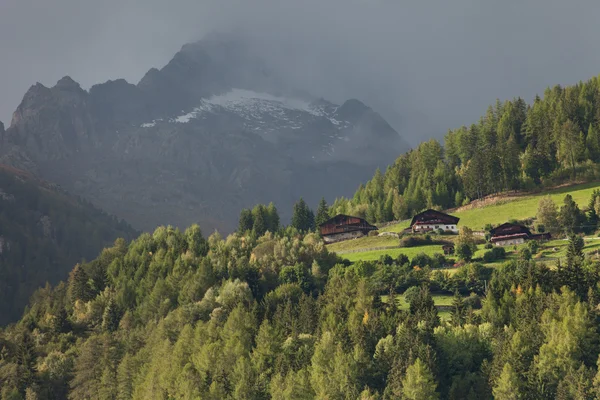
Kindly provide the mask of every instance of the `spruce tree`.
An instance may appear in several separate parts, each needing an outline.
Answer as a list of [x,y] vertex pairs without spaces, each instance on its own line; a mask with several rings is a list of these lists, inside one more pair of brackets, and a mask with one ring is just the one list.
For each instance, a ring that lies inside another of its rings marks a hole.
[[273,202],[270,202],[267,208],[267,230],[273,233],[275,233],[279,230],[280,226],[280,219],[277,208]]
[[456,326],[461,326],[465,323],[466,308],[464,304],[462,296],[460,295],[458,291],[455,291],[452,302],[451,319],[452,324]]
[[327,203],[324,197],[320,200],[317,210],[317,213],[315,218],[315,222],[316,226],[320,226],[323,223],[329,219],[329,208]]
[[88,284],[88,277],[85,271],[81,265],[77,264],[71,272],[69,276],[69,283],[68,290],[69,298],[72,304],[73,304],[78,300],[86,301],[90,300],[91,295],[91,291]]
[[570,194],[568,194],[564,197],[563,205],[560,210],[559,215],[559,221],[562,228],[564,232],[569,233],[578,232],[581,228],[582,222],[582,215],[580,210]]
[[244,233],[248,231],[252,230],[254,223],[252,213],[253,212],[249,209],[243,209],[240,213],[238,229],[239,234],[240,233]]
[[103,314],[102,326],[103,330],[109,332],[113,332],[117,330],[119,326],[120,318],[121,320],[121,313],[115,301],[111,298],[108,302]]

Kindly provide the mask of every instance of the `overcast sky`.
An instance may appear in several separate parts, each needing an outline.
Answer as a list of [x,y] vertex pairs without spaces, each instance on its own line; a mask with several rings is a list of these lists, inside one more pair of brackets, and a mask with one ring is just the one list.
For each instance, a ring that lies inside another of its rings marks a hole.
[[442,137],[448,129],[476,121],[494,100],[523,96],[529,101],[548,85],[573,83],[600,74],[600,1],[596,0],[410,0],[168,0],[0,0],[0,119],[8,125],[12,114],[28,87],[38,81],[49,86],[67,74],[87,88],[93,84],[122,77],[135,84],[150,67],[162,67],[183,44],[200,38],[208,32],[240,30],[254,38],[272,66],[280,70],[294,83],[333,101],[340,101],[352,97],[359,98],[382,114],[404,136],[413,144],[429,137]]

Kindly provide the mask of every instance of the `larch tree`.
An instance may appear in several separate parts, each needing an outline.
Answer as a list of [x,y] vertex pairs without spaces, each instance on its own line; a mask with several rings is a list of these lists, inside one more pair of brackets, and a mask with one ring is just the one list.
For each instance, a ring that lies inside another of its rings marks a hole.
[[403,398],[407,400],[434,400],[439,399],[439,393],[436,393],[437,385],[428,367],[427,367],[418,357],[413,364],[407,368],[405,376],[402,382],[403,386],[402,388]]

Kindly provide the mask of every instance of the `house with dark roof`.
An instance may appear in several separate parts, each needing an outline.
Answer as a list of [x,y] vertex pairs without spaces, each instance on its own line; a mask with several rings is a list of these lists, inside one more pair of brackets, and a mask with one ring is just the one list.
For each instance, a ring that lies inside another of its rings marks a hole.
[[410,228],[413,232],[423,232],[437,230],[441,229],[447,232],[458,233],[458,228],[457,226],[460,218],[435,210],[429,209],[427,210],[415,215],[411,221]]
[[320,233],[326,243],[332,243],[361,237],[368,234],[369,231],[377,230],[377,227],[368,223],[365,219],[358,217],[341,214],[339,214],[322,223],[319,227]]
[[529,240],[547,240],[551,238],[550,233],[534,234],[526,227],[520,224],[506,223],[491,230],[491,242],[497,246],[505,246],[522,244]]

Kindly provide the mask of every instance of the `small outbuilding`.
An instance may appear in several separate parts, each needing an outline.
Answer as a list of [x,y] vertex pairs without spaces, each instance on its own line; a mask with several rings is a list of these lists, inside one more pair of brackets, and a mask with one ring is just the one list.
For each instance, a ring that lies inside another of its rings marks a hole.
[[529,228],[519,224],[505,223],[495,228],[490,231],[491,237],[491,242],[497,246],[505,246],[522,244],[529,240],[547,240],[551,238],[550,233],[532,234]]
[[415,215],[412,220],[410,226],[413,232],[421,232],[432,231],[441,229],[446,232],[458,233],[458,229],[457,226],[460,218],[435,210],[429,209],[427,210]]
[[319,227],[321,236],[322,236],[325,243],[332,243],[355,238],[361,237],[368,234],[371,231],[377,230],[377,227],[368,223],[365,219],[358,217],[341,214],[339,214],[322,223]]

